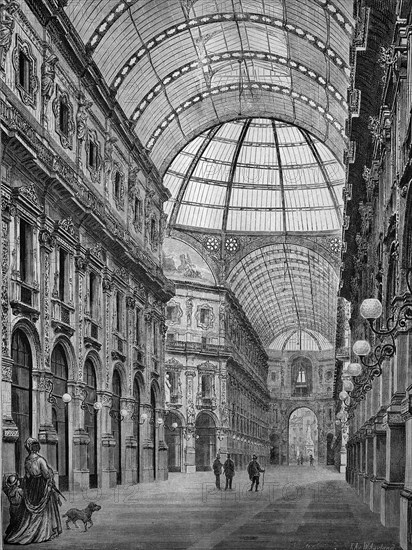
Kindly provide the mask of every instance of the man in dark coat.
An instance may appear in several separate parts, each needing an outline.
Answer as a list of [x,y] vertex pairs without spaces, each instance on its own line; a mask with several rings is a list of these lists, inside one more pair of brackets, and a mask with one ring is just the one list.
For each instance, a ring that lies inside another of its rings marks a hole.
[[255,486],[255,491],[258,491],[260,473],[265,471],[264,468],[263,470],[257,460],[257,456],[253,454],[252,460],[249,464],[247,469],[249,476],[250,479],[252,483],[251,487],[248,491],[252,491],[254,486]]
[[235,467],[234,462],[231,458],[229,453],[228,452],[227,457],[227,458],[223,466],[224,473],[226,478],[226,483],[225,490],[230,489],[231,491],[232,487],[232,480],[235,474]]
[[219,491],[221,489],[220,486],[220,476],[222,472],[222,464],[221,464],[219,455],[217,455],[216,458],[213,463],[213,471],[215,475],[216,479],[216,487]]

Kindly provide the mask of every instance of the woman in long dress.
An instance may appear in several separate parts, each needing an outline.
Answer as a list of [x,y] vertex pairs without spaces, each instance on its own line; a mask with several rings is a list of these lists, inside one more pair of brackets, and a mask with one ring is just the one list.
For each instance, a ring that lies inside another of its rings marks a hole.
[[62,531],[61,520],[59,510],[61,503],[54,484],[53,471],[49,466],[46,459],[39,454],[40,446],[39,442],[33,438],[28,438],[25,443],[26,449],[29,453],[25,461],[25,476],[22,483],[24,496],[24,511],[19,525],[5,537],[5,542],[13,544],[25,544],[48,541],[58,536]]

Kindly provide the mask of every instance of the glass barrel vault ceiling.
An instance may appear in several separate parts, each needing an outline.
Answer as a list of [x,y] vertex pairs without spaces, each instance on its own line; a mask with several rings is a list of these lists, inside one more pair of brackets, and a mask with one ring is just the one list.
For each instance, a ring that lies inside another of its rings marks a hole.
[[187,227],[212,231],[241,232],[247,233],[262,232],[279,233],[333,231],[340,229],[342,221],[342,191],[344,183],[344,170],[329,149],[312,135],[299,127],[270,118],[247,118],[224,123],[209,129],[193,140],[175,157],[163,179],[172,195],[166,206],[170,227],[183,228]]

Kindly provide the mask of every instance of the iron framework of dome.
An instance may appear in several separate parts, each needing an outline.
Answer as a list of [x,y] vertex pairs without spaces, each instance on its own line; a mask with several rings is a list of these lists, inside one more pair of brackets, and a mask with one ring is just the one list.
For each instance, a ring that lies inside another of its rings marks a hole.
[[344,183],[344,170],[329,149],[306,130],[293,125],[270,118],[247,118],[224,123],[207,130],[189,143],[174,159],[165,175],[164,181],[172,196],[165,208],[169,218],[169,227],[179,229],[190,228],[221,232],[262,233],[327,232],[340,229],[342,222],[342,191]]

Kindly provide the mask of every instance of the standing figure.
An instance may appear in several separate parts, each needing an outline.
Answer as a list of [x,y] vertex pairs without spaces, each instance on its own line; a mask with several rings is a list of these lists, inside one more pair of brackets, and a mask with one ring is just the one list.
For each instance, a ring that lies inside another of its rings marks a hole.
[[6,55],[10,48],[12,41],[13,31],[15,26],[14,13],[18,8],[18,4],[15,2],[7,2],[4,0],[0,0],[0,69],[4,71],[5,69]]
[[252,491],[254,486],[255,486],[255,491],[258,491],[260,473],[265,471],[264,468],[263,470],[257,460],[257,456],[253,454],[252,460],[249,464],[247,468],[248,473],[250,480],[252,483],[251,487],[248,491]]
[[24,508],[19,525],[6,536],[5,542],[13,544],[26,544],[49,541],[57,537],[62,531],[61,520],[58,506],[61,504],[57,489],[54,484],[53,471],[49,466],[46,459],[39,454],[40,445],[36,438],[28,438],[25,443],[25,447],[28,452],[25,462],[25,476],[23,480]]
[[310,465],[311,466],[313,467],[314,465],[314,458],[312,454],[311,453],[309,457]]
[[300,457],[300,464],[303,465],[304,459],[302,454]]
[[213,463],[213,471],[215,475],[216,481],[216,487],[219,491],[221,489],[220,484],[220,476],[222,472],[222,464],[221,464],[219,455],[217,455],[216,458]]
[[228,452],[227,457],[227,458],[223,466],[224,473],[226,478],[226,483],[225,490],[230,489],[231,491],[232,487],[232,480],[235,474],[235,467],[234,462],[231,458],[230,454]]
[[12,474],[3,476],[3,491],[6,495],[10,504],[9,510],[10,516],[10,521],[5,533],[5,539],[7,540],[10,534],[18,529],[24,510],[24,497],[22,488],[20,486],[20,481],[17,474]]
[[298,454],[296,458],[297,460],[297,464],[299,467],[300,463],[300,457]]

